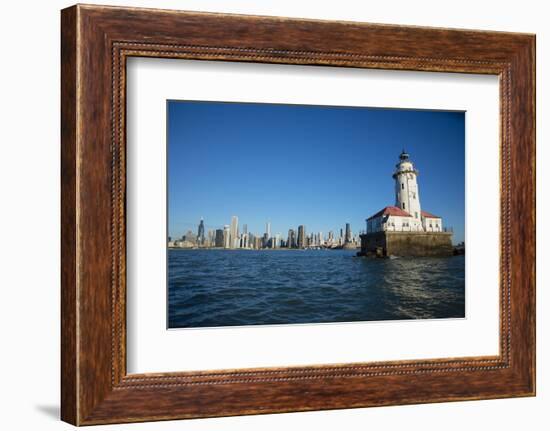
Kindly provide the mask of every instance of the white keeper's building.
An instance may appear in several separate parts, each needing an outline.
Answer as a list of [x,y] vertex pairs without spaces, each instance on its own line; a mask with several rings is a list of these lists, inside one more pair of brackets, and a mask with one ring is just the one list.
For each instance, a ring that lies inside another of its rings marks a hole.
[[367,219],[367,233],[387,231],[408,232],[443,232],[443,223],[442,218],[421,209],[417,179],[418,173],[408,155],[404,150],[400,155],[393,177],[395,181],[395,206],[388,206],[379,211]]

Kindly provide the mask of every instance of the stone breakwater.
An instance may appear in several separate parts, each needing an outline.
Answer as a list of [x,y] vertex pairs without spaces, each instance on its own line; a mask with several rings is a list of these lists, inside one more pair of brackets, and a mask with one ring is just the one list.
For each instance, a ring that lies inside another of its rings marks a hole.
[[451,256],[454,252],[452,244],[452,233],[448,232],[402,232],[385,231],[381,232],[368,233],[361,235],[361,251],[357,254],[360,256],[375,256],[379,257],[394,256],[409,256],[413,257],[440,256]]

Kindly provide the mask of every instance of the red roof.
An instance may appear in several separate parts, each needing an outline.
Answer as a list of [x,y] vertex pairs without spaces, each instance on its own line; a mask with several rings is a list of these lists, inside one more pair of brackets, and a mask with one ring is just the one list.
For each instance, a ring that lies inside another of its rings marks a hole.
[[410,214],[403,210],[395,206],[387,206],[378,212],[367,219],[368,220],[369,220],[385,215],[397,216],[406,217],[412,217]]
[[422,210],[421,213],[422,216],[426,218],[441,218],[441,217],[434,215],[426,211]]

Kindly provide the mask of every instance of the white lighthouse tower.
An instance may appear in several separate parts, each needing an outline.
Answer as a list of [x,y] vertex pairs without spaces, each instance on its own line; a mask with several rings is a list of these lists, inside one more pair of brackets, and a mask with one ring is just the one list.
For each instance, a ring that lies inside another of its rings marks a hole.
[[369,256],[448,256],[453,254],[452,239],[452,230],[443,229],[443,218],[421,209],[417,180],[418,172],[415,168],[407,153],[403,150],[399,157],[399,161],[393,174],[395,182],[395,206],[387,206],[366,219],[367,227],[366,233],[360,235],[361,239],[361,251],[358,255]]
[[396,169],[393,175],[395,182],[395,206],[408,213],[411,217],[409,224],[410,230],[423,230],[422,225],[422,216],[417,179],[418,172],[415,168],[407,153],[403,150],[399,157],[399,161],[396,166]]

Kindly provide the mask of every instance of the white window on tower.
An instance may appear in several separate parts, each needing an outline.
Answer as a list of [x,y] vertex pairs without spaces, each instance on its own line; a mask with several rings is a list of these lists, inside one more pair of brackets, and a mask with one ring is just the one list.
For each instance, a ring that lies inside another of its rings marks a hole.
[[418,212],[415,212],[415,218],[418,219]]
[[404,183],[401,183],[401,187],[403,191],[404,189]]

